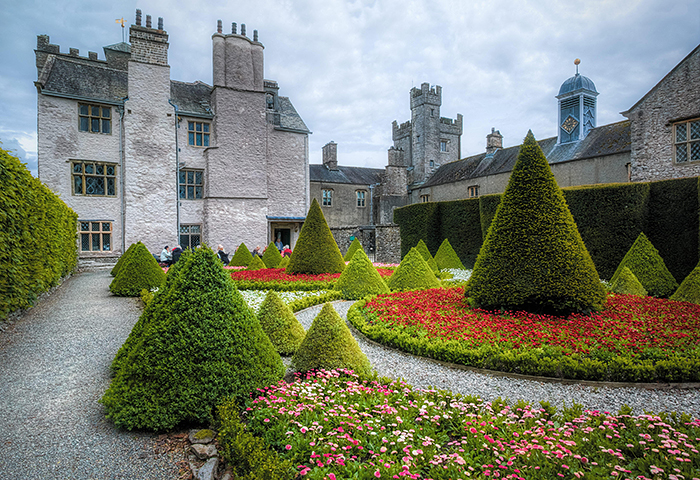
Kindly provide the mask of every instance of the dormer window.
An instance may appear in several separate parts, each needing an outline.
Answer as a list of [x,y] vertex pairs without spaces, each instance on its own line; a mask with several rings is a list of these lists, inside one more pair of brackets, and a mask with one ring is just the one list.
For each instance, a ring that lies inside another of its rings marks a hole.
[[267,93],[266,97],[267,107],[269,109],[274,109],[274,94],[270,93]]

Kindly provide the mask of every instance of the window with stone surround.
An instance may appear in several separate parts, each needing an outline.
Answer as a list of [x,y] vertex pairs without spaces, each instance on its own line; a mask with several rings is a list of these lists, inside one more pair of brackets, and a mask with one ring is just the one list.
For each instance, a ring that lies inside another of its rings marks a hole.
[[421,203],[428,203],[430,200],[430,195],[426,194],[427,195],[421,195],[420,198]]
[[111,107],[107,107],[99,105],[87,104],[79,103],[79,131],[84,132],[96,133],[111,134]]
[[328,207],[332,206],[332,196],[333,190],[331,189],[323,189],[322,192],[322,206],[328,206]]
[[209,139],[210,131],[210,124],[207,122],[188,121],[188,146],[207,147],[210,145]]
[[181,169],[179,171],[179,199],[203,199],[203,171],[199,170]]
[[201,225],[180,225],[180,245],[183,250],[187,248],[193,249],[201,244],[201,238],[202,230]]
[[111,251],[112,221],[87,221],[79,220],[78,224],[80,244],[80,252],[107,252]]
[[678,164],[700,161],[700,118],[674,124],[674,150],[675,162]]
[[72,194],[76,196],[116,196],[116,176],[117,164],[112,164],[87,161],[71,161],[72,179]]
[[440,152],[447,152],[447,140],[441,140],[440,143]]
[[479,186],[469,186],[467,190],[467,197],[470,198],[475,198],[479,196]]
[[362,190],[357,190],[356,193],[357,203],[357,207],[365,207],[366,205],[365,201],[366,195],[366,191]]

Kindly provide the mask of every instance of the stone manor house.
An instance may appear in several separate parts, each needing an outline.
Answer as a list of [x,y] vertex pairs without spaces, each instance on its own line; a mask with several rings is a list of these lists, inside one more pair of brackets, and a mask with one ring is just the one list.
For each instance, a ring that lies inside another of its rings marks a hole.
[[[410,91],[411,120],[399,125],[393,121],[392,132],[394,145],[389,149],[387,166],[383,169],[343,166],[338,163],[336,143],[331,142],[323,148],[323,165],[310,165],[311,195],[318,200],[342,250],[351,237],[358,236],[370,253],[376,248],[379,260],[397,259],[391,243],[398,242],[398,234],[391,229],[394,207],[420,202],[456,200],[503,192],[518,155],[520,145],[504,149],[501,132],[491,128],[484,152],[462,158],[459,145],[462,132],[462,114],[455,119],[440,117],[441,89],[425,83]],[[560,187],[607,183],[645,181],[700,176],[700,44],[629,110],[622,113],[628,120],[602,126],[597,126],[598,92],[592,80],[578,73],[564,81],[557,95],[557,136],[538,140]]]
[[81,258],[112,258],[121,254],[132,242],[141,241],[155,254],[166,245],[194,246],[204,242],[214,247],[221,242],[230,251],[243,241],[251,248],[279,238],[293,247],[310,203],[308,168],[308,129],[287,97],[280,96],[277,82],[264,79],[263,44],[259,42],[257,30],[248,38],[245,25],[232,24],[231,33],[223,34],[221,20],[213,37],[213,85],[172,81],[168,61],[168,36],[161,17],[154,28],[149,14],[143,26],[141,11],[136,11],[136,23],[129,28],[129,43],[124,42],[104,47],[104,61],[94,51],[82,58],[76,48],[61,54],[59,46],[50,44],[48,35],[39,35],[35,52],[38,75],[38,177],[78,213],[78,247]]

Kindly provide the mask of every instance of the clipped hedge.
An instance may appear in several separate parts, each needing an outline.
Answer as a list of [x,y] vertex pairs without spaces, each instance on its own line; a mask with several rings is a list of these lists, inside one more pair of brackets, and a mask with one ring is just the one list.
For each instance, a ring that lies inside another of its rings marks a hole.
[[415,248],[420,252],[423,258],[434,273],[437,273],[439,270],[437,264],[434,259],[434,258],[421,238]]
[[308,212],[286,270],[289,273],[307,273],[311,274],[330,273],[341,273],[345,267],[345,263],[316,198],[314,198]]
[[435,256],[435,260],[439,269],[441,270],[452,269],[463,269],[465,268],[463,264],[447,238],[446,237]]
[[350,245],[345,255],[344,256],[344,261],[349,262],[352,258],[355,252],[359,249],[363,249],[361,243],[358,238],[355,238]]
[[281,299],[275,292],[271,290],[267,294],[258,312],[258,319],[264,331],[280,355],[285,356],[293,355],[303,340],[305,335],[305,331],[303,327],[294,315],[292,311]]
[[259,256],[255,255],[247,266],[246,270],[253,271],[259,270],[267,268],[265,264]]
[[441,284],[419,251],[414,246],[403,259],[387,282],[387,286],[393,291],[404,291],[420,289],[437,288],[441,286]]
[[657,250],[643,232],[641,232],[620,263],[611,280],[612,285],[616,282],[624,268],[628,267],[647,291],[649,295],[662,298],[667,298],[673,294],[679,286],[667,268],[664,261]]
[[363,250],[360,247],[355,253],[350,262],[337,281],[335,287],[342,295],[346,300],[357,300],[363,298],[368,295],[373,295],[390,292],[389,288]]
[[282,260],[282,256],[273,241],[268,246],[263,255],[262,260],[266,267],[267,268],[277,268]]
[[0,293],[0,321],[14,311],[32,306],[38,295],[59,283],[60,279],[73,271],[77,263],[77,214],[72,210],[56,195],[31,174],[19,159],[0,148]]
[[119,258],[117,262],[110,272],[110,276],[116,276],[121,268],[126,262],[126,261],[130,256],[133,252],[134,246],[135,248],[136,243],[132,243],[127,249]]
[[[472,268],[483,242],[483,235],[479,227],[481,222],[480,211],[480,202],[478,198],[456,201],[439,202],[440,228],[440,237],[448,241],[460,261],[460,267],[444,267],[448,268],[464,268],[463,263],[468,268]],[[430,250],[437,261],[438,250]],[[437,266],[442,269],[440,261]]]
[[625,266],[622,268],[621,272],[611,286],[611,291],[620,294],[629,294],[639,296],[646,296],[648,292],[629,268]]
[[141,242],[137,242],[131,253],[126,259],[109,286],[110,291],[115,295],[120,296],[139,296],[143,289],[150,290],[161,286],[165,280],[166,276],[159,264],[148,250]]
[[700,262],[688,275],[682,282],[677,290],[670,298],[671,300],[688,302],[698,304],[700,304]]
[[314,306],[331,302],[338,300],[342,300],[343,298],[342,292],[331,290],[319,295],[312,295],[304,297],[289,303],[288,307],[295,313],[301,310]]
[[245,243],[241,243],[235,252],[228,265],[229,266],[243,266],[247,267],[253,259],[252,255]]
[[433,202],[426,202],[412,205],[400,208],[394,209],[394,223],[400,225],[401,247],[401,258],[405,257],[413,246],[417,245],[421,238],[425,242],[429,250],[437,251],[443,238],[440,231],[439,203]]

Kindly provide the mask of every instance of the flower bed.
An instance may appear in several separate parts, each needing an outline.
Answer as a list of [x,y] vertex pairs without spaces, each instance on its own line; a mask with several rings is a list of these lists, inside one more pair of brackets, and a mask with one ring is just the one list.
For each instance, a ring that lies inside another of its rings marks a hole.
[[471,366],[524,374],[580,379],[643,382],[667,381],[672,382],[700,381],[700,306],[689,303],[628,295],[612,295],[608,297],[603,311],[592,315],[574,315],[559,317],[521,312],[490,312],[471,308],[464,299],[463,288],[447,288],[383,295],[356,303],[348,314],[348,319],[362,332],[373,340],[416,354]]
[[[262,439],[274,449],[269,458],[280,458],[288,467],[287,477],[278,473],[280,480],[295,478],[300,475],[310,479],[436,479],[501,478],[523,479],[582,478],[688,479],[700,477],[700,421],[684,416],[657,415],[649,414],[632,416],[628,410],[615,415],[606,412],[584,411],[579,404],[558,413],[547,403],[535,407],[520,403],[510,406],[499,400],[489,404],[472,397],[459,397],[446,392],[419,390],[399,381],[386,384],[361,380],[348,371],[320,371],[292,384],[280,383],[258,392],[259,396],[247,400],[243,417],[248,432]],[[221,441],[224,452],[245,452],[244,448],[233,448],[241,436],[228,435],[230,424],[240,429],[239,419],[230,417],[231,410],[223,408]],[[237,465],[252,464],[239,458],[229,459]]]
[[[341,299],[343,294],[332,290],[330,291],[282,291],[278,292],[279,297],[295,312],[299,310],[323,303]],[[261,290],[240,290],[240,292],[250,308],[257,314],[267,294],[267,291]]]
[[[279,291],[324,290],[332,289],[335,283],[341,274],[320,274],[316,275],[306,274],[287,274],[284,269],[262,269],[255,271],[242,270],[231,272],[231,276],[240,290],[266,290],[270,289]],[[384,268],[379,268],[378,271],[382,277],[389,277],[394,271]]]

